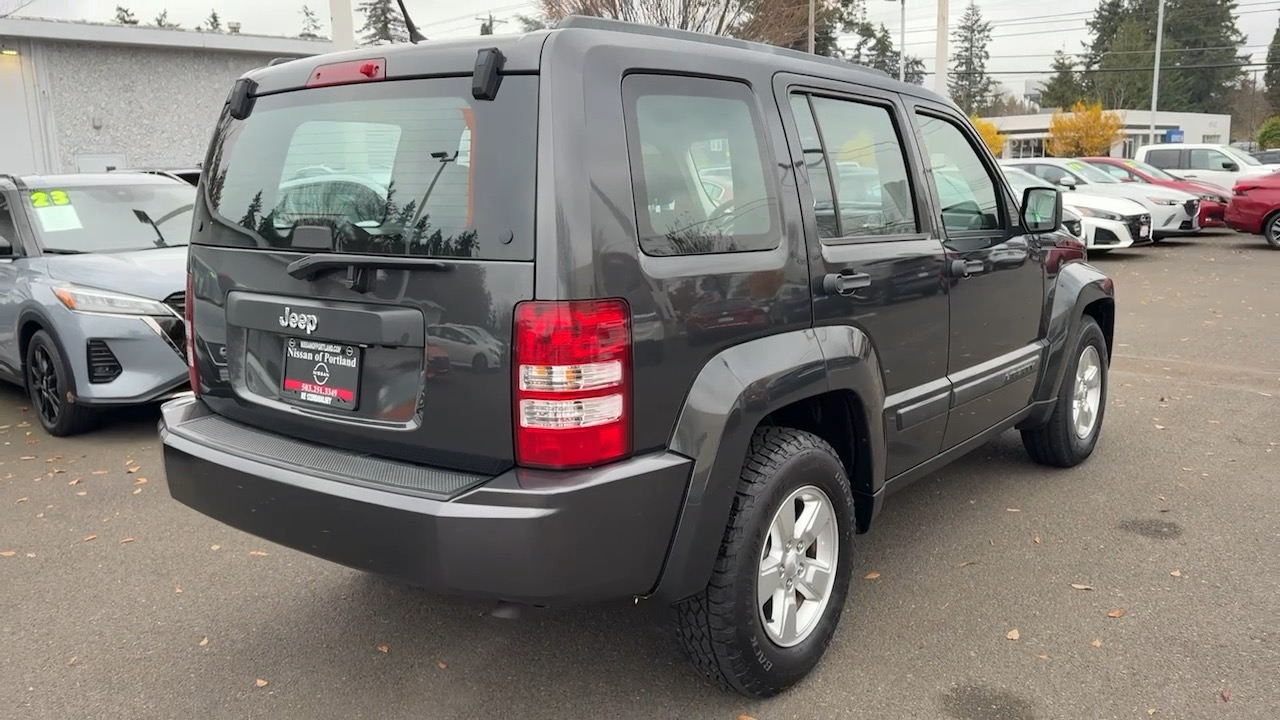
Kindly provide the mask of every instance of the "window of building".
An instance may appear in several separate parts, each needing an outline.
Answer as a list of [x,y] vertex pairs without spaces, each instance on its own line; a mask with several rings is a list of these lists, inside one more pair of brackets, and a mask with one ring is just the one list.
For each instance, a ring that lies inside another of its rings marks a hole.
[[1220,134],[1207,134],[1202,136],[1202,142],[1206,144],[1217,144],[1222,142]]
[[[798,126],[820,132],[819,147],[823,160],[818,166],[834,189],[834,201],[825,200],[828,211],[824,212],[815,189],[815,212],[819,215],[820,237],[831,237],[823,217],[826,213],[834,219],[839,237],[856,238],[880,237],[918,232],[918,222],[903,147],[890,108],[872,103],[817,96],[793,95],[792,107],[796,114]],[[812,185],[821,185],[822,181],[811,166],[809,173]],[[801,129],[802,142],[807,130]]]
[[623,96],[641,250],[650,255],[676,255],[760,251],[776,248],[781,239],[777,190],[766,169],[772,165],[750,87],[738,82],[663,75],[630,75],[623,81]]

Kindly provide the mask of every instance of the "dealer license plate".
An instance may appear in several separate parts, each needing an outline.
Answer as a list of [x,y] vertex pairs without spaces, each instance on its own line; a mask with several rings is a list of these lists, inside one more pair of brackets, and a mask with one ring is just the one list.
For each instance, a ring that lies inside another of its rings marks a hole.
[[357,406],[361,359],[361,348],[352,345],[288,337],[285,348],[282,394],[287,398],[308,404],[353,411]]

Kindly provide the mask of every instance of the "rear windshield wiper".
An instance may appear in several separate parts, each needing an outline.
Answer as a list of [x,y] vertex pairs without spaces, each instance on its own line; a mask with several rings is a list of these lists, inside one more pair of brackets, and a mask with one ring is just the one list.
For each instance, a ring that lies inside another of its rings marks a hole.
[[41,253],[48,255],[63,255],[86,254],[86,251],[72,249],[56,248],[42,248]]
[[299,258],[288,265],[286,270],[292,277],[302,280],[310,280],[321,274],[339,269],[377,269],[446,271],[453,267],[449,264],[441,261],[421,259],[410,256],[386,256],[333,253],[318,253]]

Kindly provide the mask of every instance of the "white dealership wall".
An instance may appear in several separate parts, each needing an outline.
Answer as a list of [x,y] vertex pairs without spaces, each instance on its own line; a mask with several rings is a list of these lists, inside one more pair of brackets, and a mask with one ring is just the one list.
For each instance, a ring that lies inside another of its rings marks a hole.
[[189,167],[202,161],[219,111],[235,79],[248,70],[265,65],[274,57],[303,57],[330,51],[333,45],[327,41],[42,20],[0,18],[0,48],[17,54],[0,54],[0,173],[29,174],[104,170],[107,166],[126,167],[148,166]]
[[[1155,118],[1156,142],[1164,142],[1164,134],[1171,130],[1182,130],[1184,143],[1211,143],[1228,144],[1231,139],[1231,116],[1224,114],[1157,112]],[[1007,138],[1004,154],[1005,158],[1044,156],[1044,144],[1048,137],[1052,110],[1037,114],[994,117],[988,118]],[[1150,111],[1134,110],[1117,110],[1123,121],[1124,139],[1113,146],[1110,156],[1132,158],[1138,146],[1149,143],[1151,116]]]

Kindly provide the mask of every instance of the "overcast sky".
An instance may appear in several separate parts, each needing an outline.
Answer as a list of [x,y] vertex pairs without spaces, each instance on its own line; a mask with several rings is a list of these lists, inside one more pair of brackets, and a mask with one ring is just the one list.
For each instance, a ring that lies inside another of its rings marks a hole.
[[[1027,79],[1045,79],[1055,49],[1078,54],[1087,36],[1085,25],[1098,0],[1057,0],[1051,3],[1033,3],[1026,0],[982,0],[979,6],[995,26],[989,67],[1008,88],[1021,91]],[[167,8],[170,20],[190,29],[216,9],[223,21],[240,21],[243,32],[258,34],[296,34],[300,28],[300,9],[306,1],[320,15],[328,35],[328,0],[34,0],[19,15],[68,19],[110,21],[117,3],[127,6],[144,23],[150,22],[160,11]],[[537,3],[512,0],[405,0],[411,14],[424,33],[430,37],[478,33],[479,23],[476,17],[491,12],[499,19],[536,12]],[[1262,62],[1280,17],[1280,3],[1275,0],[1238,0],[1239,27],[1248,34],[1246,51],[1252,53],[1254,62]],[[936,14],[936,0],[906,0],[906,51],[923,58],[929,71],[934,69]],[[899,36],[901,5],[895,0],[867,0],[872,21],[885,23],[896,40]],[[954,29],[964,8],[964,0],[950,0],[949,24]],[[0,9],[14,6],[27,0],[0,0]],[[499,33],[514,27],[510,24],[497,26]]]

